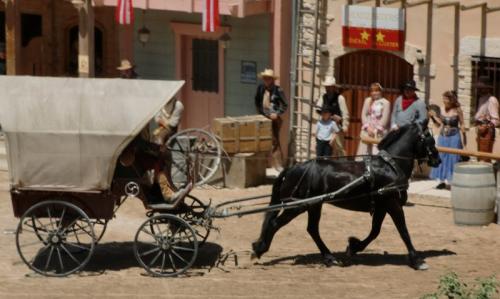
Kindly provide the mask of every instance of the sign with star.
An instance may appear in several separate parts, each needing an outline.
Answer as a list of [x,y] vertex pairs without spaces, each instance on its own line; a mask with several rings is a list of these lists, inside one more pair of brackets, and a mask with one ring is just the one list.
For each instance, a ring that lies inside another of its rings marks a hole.
[[391,51],[403,51],[405,40],[405,13],[404,9],[395,8],[345,5],[343,8],[342,21],[343,31],[343,44],[345,47],[369,49],[377,49]]

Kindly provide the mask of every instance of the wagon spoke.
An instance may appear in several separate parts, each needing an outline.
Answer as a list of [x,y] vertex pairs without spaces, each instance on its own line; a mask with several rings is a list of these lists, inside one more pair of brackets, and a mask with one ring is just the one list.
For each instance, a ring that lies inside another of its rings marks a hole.
[[46,208],[48,215],[50,224],[52,229],[54,230],[54,227],[51,214],[50,212],[50,208],[48,207]]
[[178,254],[175,250],[171,250],[172,254],[176,255],[175,256],[186,264],[189,264],[189,262],[188,262]]
[[59,232],[61,229],[63,220],[65,215],[66,209],[66,207],[64,207],[61,214],[57,230]]
[[170,253],[168,254],[169,258],[170,262],[171,262],[172,268],[174,271],[174,272],[178,272],[177,271],[176,265]]
[[158,251],[158,254],[153,258],[149,264],[150,267],[154,265],[154,264],[160,256],[162,254],[161,250],[159,253]]
[[56,249],[58,255],[59,263],[61,267],[61,271],[64,271],[64,267],[61,254],[59,249],[57,246]]
[[161,272],[163,273],[164,271],[165,265],[166,255],[164,251],[162,254]]
[[84,246],[77,245],[73,243],[68,243],[70,242],[66,243],[66,245],[74,247],[82,250],[88,251],[91,249]]
[[66,247],[62,244],[61,243],[61,247],[74,262],[78,265],[80,265],[80,261],[74,257]]
[[180,246],[172,246],[173,249],[184,251],[194,252],[195,251],[194,249]]
[[147,251],[140,254],[140,256],[145,256],[151,254],[155,252],[160,251],[160,248],[158,247],[156,247],[152,249]]
[[21,245],[21,247],[26,248],[24,247],[28,247],[42,243],[43,245],[44,243],[44,242],[40,240],[38,240],[36,241],[31,242],[24,244]]
[[49,254],[49,255],[46,262],[44,269],[46,272],[50,264],[51,258],[52,260],[52,256],[54,249],[54,247],[52,246],[49,247],[51,248]]

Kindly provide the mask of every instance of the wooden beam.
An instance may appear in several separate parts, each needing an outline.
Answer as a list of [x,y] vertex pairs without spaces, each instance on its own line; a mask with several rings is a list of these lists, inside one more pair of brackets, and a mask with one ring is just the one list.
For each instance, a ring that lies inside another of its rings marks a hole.
[[17,75],[20,71],[20,65],[21,59],[20,55],[21,45],[21,28],[20,19],[19,4],[19,0],[7,0],[5,4],[5,22],[6,44],[6,61],[7,75]]
[[94,9],[92,6],[92,0],[83,0],[81,4],[75,4],[79,14],[79,54],[78,58],[79,64],[79,77],[95,77],[95,45],[94,30],[95,22]]
[[[436,147],[439,152],[444,153],[455,154],[465,156],[473,156],[473,157],[489,159],[500,160],[500,154],[496,154],[492,153],[475,151],[459,149],[446,147],[440,147],[438,146]],[[362,142],[369,144],[378,144],[380,141],[380,139],[362,136],[361,138]]]

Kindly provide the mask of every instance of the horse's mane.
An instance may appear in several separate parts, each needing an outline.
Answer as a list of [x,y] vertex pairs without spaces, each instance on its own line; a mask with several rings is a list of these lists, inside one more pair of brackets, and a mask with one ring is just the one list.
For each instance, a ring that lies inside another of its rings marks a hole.
[[411,126],[412,125],[405,125],[397,130],[391,131],[382,139],[378,145],[378,149],[381,150],[385,150],[390,146],[396,141],[400,139],[400,137],[406,133]]

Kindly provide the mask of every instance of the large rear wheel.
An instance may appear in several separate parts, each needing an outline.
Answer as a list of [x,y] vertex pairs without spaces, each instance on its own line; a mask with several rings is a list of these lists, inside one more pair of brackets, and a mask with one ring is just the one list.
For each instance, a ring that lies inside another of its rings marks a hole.
[[16,233],[16,244],[19,255],[25,264],[34,271],[43,275],[59,277],[66,276],[83,269],[90,259],[93,253],[96,241],[93,225],[84,211],[75,205],[67,202],[51,200],[38,203],[27,210],[20,220]]

